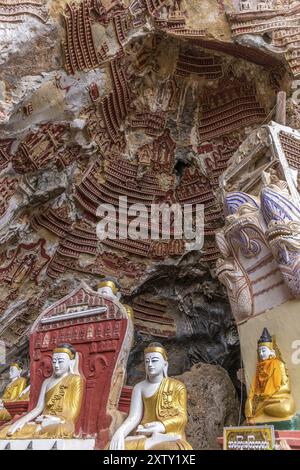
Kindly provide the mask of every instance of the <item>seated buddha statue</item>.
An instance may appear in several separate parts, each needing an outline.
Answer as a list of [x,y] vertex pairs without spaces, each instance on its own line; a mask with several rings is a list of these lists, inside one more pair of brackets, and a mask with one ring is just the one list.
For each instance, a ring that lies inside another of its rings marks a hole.
[[83,379],[77,371],[77,367],[76,362],[78,357],[74,348],[69,344],[63,344],[54,349],[52,357],[53,374],[43,382],[37,403],[35,408],[11,424],[5,426],[0,429],[0,439],[5,439],[72,438],[74,435],[76,422],[80,412],[83,394]]
[[258,342],[258,360],[255,377],[245,407],[245,415],[249,424],[262,423],[277,421],[282,421],[291,419],[295,413],[296,407],[294,400],[291,394],[290,380],[288,374],[285,364],[282,359],[274,339],[270,335],[265,327]]
[[1,399],[0,400],[0,421],[10,421],[12,418],[9,412],[6,410],[5,405],[6,402],[12,402],[17,401],[22,393],[26,387],[26,378],[21,377],[22,369],[21,365],[17,363],[13,363],[10,365],[9,374],[10,382],[5,389]]
[[29,401],[30,399],[30,385],[28,385],[20,395],[18,400],[23,401]]
[[166,350],[158,343],[152,343],[144,350],[144,359],[146,374],[145,380],[135,385],[133,389],[129,414],[127,418],[113,436],[109,446],[110,450],[188,450],[192,448],[185,438],[185,429],[187,422],[187,394],[185,385],[181,382],[167,376],[168,362]]
[[106,277],[102,279],[101,280],[97,287],[97,292],[103,296],[114,300],[119,300],[121,296],[120,292],[120,285],[118,281],[115,278],[111,277]]

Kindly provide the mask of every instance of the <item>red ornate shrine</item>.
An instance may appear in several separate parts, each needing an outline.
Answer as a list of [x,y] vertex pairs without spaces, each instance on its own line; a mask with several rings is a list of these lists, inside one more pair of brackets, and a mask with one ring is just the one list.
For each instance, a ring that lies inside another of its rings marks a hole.
[[91,437],[96,437],[96,448],[104,448],[110,437],[110,429],[113,425],[124,380],[127,360],[132,340],[133,326],[126,310],[120,302],[90,289],[86,284],[82,283],[79,287],[41,313],[33,326],[30,339],[31,377],[31,387],[29,411],[36,405],[42,383],[48,377],[52,375],[52,352],[54,347],[61,343],[68,342],[74,346],[79,356],[79,370],[85,381],[85,391],[80,415],[76,427],[76,433],[80,438]]

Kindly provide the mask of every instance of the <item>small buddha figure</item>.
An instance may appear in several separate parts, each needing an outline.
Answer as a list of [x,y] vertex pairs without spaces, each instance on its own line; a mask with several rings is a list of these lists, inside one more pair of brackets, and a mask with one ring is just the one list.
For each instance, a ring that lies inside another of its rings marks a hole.
[[158,343],[152,343],[144,350],[144,356],[146,375],[146,379],[133,387],[130,411],[127,418],[113,436],[109,446],[110,450],[188,450],[192,448],[185,438],[185,429],[187,422],[187,394],[185,385],[181,382],[167,376],[168,362],[166,350]]
[[31,411],[17,420],[12,424],[4,426],[0,431],[0,439],[5,439],[72,438],[74,435],[76,422],[80,412],[83,394],[83,379],[79,374],[77,370],[77,361],[78,357],[74,348],[69,344],[63,344],[54,349],[52,358],[53,370],[53,374],[43,382],[36,407]]
[[292,396],[289,377],[285,364],[282,359],[274,339],[270,335],[265,327],[258,342],[258,363],[256,369],[256,374],[245,407],[245,415],[249,424],[288,420],[292,418],[296,410],[296,406]]
[[127,312],[129,318],[133,323],[134,321],[134,311],[132,307],[126,304],[124,304],[124,306]]
[[17,401],[22,393],[26,387],[26,379],[21,376],[22,370],[22,366],[18,363],[11,363],[9,373],[10,382],[5,389],[3,395],[1,400],[0,398],[0,421],[10,421],[12,418],[9,412],[6,410],[5,405],[6,402],[12,402]]

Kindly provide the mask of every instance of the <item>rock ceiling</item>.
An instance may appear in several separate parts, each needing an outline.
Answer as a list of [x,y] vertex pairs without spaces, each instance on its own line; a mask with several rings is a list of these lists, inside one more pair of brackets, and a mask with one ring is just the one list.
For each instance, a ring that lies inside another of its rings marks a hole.
[[[218,197],[218,179],[246,135],[272,117],[278,90],[290,90],[292,78],[300,75],[299,34],[300,6],[294,1],[158,0],[108,0],[46,1],[0,0],[1,73],[0,78],[0,245],[0,277],[1,281],[0,336],[9,346],[19,348],[24,341],[32,323],[43,307],[66,294],[82,279],[95,286],[101,275],[115,275],[120,280],[123,295],[134,308],[136,329],[139,334],[168,339],[189,336],[189,360],[225,360],[231,340],[232,317],[221,288],[214,276],[214,265],[219,255],[214,238],[215,230],[222,225],[223,215]],[[188,252],[184,241],[116,240],[99,241],[96,234],[96,209],[101,202],[117,204],[119,196],[127,196],[129,203],[144,203],[147,207],[156,202],[203,203],[205,208],[205,243],[202,252]],[[194,348],[194,334],[205,342]]]

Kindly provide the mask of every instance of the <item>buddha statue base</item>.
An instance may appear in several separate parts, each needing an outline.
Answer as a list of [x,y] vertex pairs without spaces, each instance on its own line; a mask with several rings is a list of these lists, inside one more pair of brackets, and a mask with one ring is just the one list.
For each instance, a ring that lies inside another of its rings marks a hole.
[[26,439],[0,440],[0,450],[95,450],[95,439],[90,439]]

